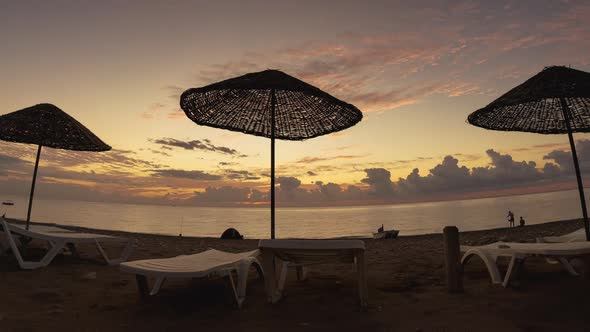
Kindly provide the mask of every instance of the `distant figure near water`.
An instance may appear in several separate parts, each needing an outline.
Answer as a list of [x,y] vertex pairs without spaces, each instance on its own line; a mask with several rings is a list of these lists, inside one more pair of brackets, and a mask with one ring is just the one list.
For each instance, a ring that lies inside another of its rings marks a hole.
[[519,227],[520,226],[521,227],[525,226],[525,218],[524,220],[523,216],[521,216],[519,221],[520,223]]
[[382,226],[378,228],[378,233],[380,233],[384,231],[384,226],[382,223]]
[[506,218],[508,219],[509,223],[509,227],[515,227],[515,218],[513,212],[509,210]]

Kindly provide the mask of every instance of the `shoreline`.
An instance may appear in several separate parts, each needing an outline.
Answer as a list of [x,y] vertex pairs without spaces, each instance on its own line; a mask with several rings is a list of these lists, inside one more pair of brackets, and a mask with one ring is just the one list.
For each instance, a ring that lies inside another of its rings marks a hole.
[[[493,234],[505,237],[506,233],[521,231],[535,231],[539,229],[544,229],[548,227],[563,228],[573,231],[584,226],[582,217],[577,219],[554,220],[541,223],[527,225],[523,227],[516,227],[512,228],[506,227],[501,227],[477,230],[462,231],[459,229],[460,234],[465,235],[469,237],[486,234],[488,235]],[[219,239],[219,237],[195,236],[184,236],[180,237],[176,235],[124,231],[103,229],[44,222],[33,222],[32,220],[31,224],[40,225],[53,226],[76,231],[111,235],[133,237],[160,237],[174,239],[182,238],[183,239]],[[337,237],[319,238],[314,240],[347,239],[373,240],[373,237],[365,237],[361,235],[350,235]],[[441,236],[443,233],[432,233],[405,235],[400,232],[397,238],[413,238],[422,237]],[[6,217],[7,221],[24,224],[24,220],[11,218]],[[541,236],[549,236],[562,235],[568,233],[567,231],[562,234],[557,234],[551,233],[547,235],[538,235]],[[260,240],[260,238],[246,238],[243,240]],[[304,238],[280,238],[283,239],[306,239]]]

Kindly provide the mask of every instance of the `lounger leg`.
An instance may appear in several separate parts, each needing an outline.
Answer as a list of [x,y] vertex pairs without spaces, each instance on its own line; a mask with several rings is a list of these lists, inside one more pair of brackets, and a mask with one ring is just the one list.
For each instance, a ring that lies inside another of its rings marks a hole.
[[110,259],[102,247],[98,240],[95,240],[95,244],[99,252],[107,264],[113,266],[119,265],[122,262],[128,261],[127,260],[131,253],[133,245],[133,241],[130,240],[126,241],[125,248],[124,248],[120,257],[116,259]]
[[136,274],[136,278],[140,300],[144,302],[145,301],[149,298],[149,289],[148,284],[147,277],[143,275]]
[[280,294],[277,294],[277,285],[276,272],[274,262],[275,257],[273,252],[269,250],[261,250],[263,269],[265,273],[265,287],[267,295],[267,298],[270,303],[276,303],[280,298]]
[[79,252],[78,252],[74,243],[66,243],[67,248],[69,249],[72,254],[72,256],[79,259],[80,257]]
[[35,269],[49,265],[55,257],[64,247],[65,243],[61,241],[57,242],[49,241],[48,240],[50,247],[47,252],[41,260],[37,262],[24,261],[22,257],[17,250],[18,255],[17,258],[22,269]]
[[24,264],[24,260],[19,249],[19,247],[20,243],[17,244],[17,240],[8,229],[4,229],[4,233],[9,246],[16,258],[18,262],[20,267],[24,269],[23,264]]
[[10,243],[9,245],[8,241],[0,241],[0,256],[3,256],[7,254],[7,253],[10,249]]
[[366,264],[364,252],[360,252],[355,255],[358,275],[358,282],[359,292],[360,304],[362,309],[366,309],[368,305],[368,292],[367,281]]
[[23,257],[19,248],[18,241],[12,233],[5,228],[4,233],[7,241],[10,247],[18,262],[21,269],[34,269],[48,265],[52,260],[59,252],[63,247],[64,243],[58,242],[59,243],[49,242],[50,247],[44,257],[38,262],[25,261]]
[[524,260],[524,257],[520,257],[514,254],[511,258],[503,283],[502,282],[503,287],[508,287],[510,283],[511,280],[515,278],[518,273],[518,271],[522,265]]
[[288,270],[289,262],[285,262],[277,259],[277,265],[281,267],[280,270],[278,283],[277,290],[278,295],[279,293],[279,298],[283,296],[284,289],[288,272]]
[[153,296],[157,294],[163,285],[165,281],[165,278],[163,277],[159,277],[161,278],[157,278],[152,289],[149,293],[150,296]]
[[579,276],[579,273],[575,270],[571,264],[567,259],[563,257],[556,258],[562,265],[570,275],[575,276]]
[[236,297],[238,306],[240,309],[246,297],[246,292],[249,270],[250,272],[250,267],[254,266],[256,268],[257,272],[260,277],[264,278],[264,276],[258,262],[255,258],[248,258],[243,260],[239,263],[237,272],[238,276],[237,295]]
[[[228,270],[226,275],[227,277],[226,282],[231,290],[233,295],[233,298],[237,307],[238,308],[242,308],[243,298],[241,299],[238,293],[234,280],[232,270]],[[239,274],[238,277],[239,279]]]
[[10,248],[13,252],[18,246],[16,242],[15,243],[15,238],[13,237],[4,220],[4,216],[3,215],[1,219],[0,217],[0,230],[5,238],[6,239],[5,244],[6,247],[2,249],[4,253],[8,251]]
[[304,266],[300,265],[296,267],[297,275],[297,280],[300,281],[304,281],[307,279],[307,275],[308,269]]
[[491,278],[492,284],[502,284],[503,280],[501,276],[496,261],[497,263],[498,256],[488,255],[479,250],[475,249],[471,249],[464,254],[461,260],[462,268],[464,272],[465,266],[474,255],[480,257],[485,264],[487,268]]

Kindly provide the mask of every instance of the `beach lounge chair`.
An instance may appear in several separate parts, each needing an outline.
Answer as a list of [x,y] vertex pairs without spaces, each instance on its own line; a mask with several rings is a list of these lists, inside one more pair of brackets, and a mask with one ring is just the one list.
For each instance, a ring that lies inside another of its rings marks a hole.
[[[486,266],[490,275],[493,284],[502,284],[503,287],[507,287],[521,265],[526,258],[537,256],[556,259],[572,276],[579,276],[568,260],[580,256],[590,255],[590,242],[554,243],[521,243],[497,242],[491,244],[480,246],[461,246],[461,251],[464,252],[461,262],[464,267],[472,257],[477,256],[482,259]],[[510,258],[509,266],[504,277],[502,279],[497,264],[498,257],[506,257]]]
[[[133,241],[129,239],[119,237],[97,234],[85,233],[81,233],[52,226],[38,225],[30,225],[29,231],[25,229],[25,225],[9,223],[2,217],[0,217],[0,227],[7,245],[15,256],[21,269],[35,269],[49,265],[56,255],[66,248],[76,254],[76,245],[87,243],[94,244],[100,254],[108,265],[117,265],[122,262],[127,260],[132,250]],[[20,252],[18,243],[19,237],[23,237],[38,240],[47,241],[49,248],[44,257],[39,261],[25,261]],[[120,243],[125,245],[119,258],[115,259],[110,259],[101,245],[105,243]]]
[[[121,271],[135,274],[140,296],[143,300],[158,293],[166,279],[177,278],[196,278],[227,277],[237,305],[241,307],[245,299],[248,273],[252,266],[256,269],[260,277],[264,278],[262,267],[258,259],[259,250],[241,253],[230,253],[212,249],[204,252],[190,255],[183,255],[170,258],[141,260],[122,263],[119,267]],[[148,291],[148,284],[147,277],[156,278],[152,289]],[[233,275],[235,271],[238,281],[236,286]]]
[[[305,279],[305,267],[313,264],[332,263],[349,263],[357,265],[359,295],[361,307],[366,308],[368,302],[367,283],[367,275],[365,257],[365,243],[360,240],[260,240],[259,245],[266,274],[265,285],[269,302],[275,303],[282,298],[288,267],[293,266],[297,268],[298,279]],[[275,267],[278,267],[278,279]]]
[[586,241],[586,236],[584,227],[571,233],[560,236],[555,236],[543,237],[537,238],[537,242],[542,243],[561,243],[578,242],[582,242]]

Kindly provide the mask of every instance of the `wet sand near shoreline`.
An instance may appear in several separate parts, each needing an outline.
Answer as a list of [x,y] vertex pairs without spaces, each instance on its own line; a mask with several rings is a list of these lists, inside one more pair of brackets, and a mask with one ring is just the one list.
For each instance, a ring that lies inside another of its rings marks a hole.
[[[246,301],[241,311],[235,308],[222,279],[204,280],[168,280],[159,294],[146,303],[139,301],[134,276],[103,264],[93,246],[79,246],[80,259],[67,254],[59,255],[49,267],[31,271],[19,270],[16,260],[10,255],[0,257],[0,331],[185,331],[278,331],[557,331],[588,331],[588,314],[590,310],[590,280],[570,276],[557,265],[550,265],[540,258],[527,260],[517,287],[507,289],[492,285],[483,263],[475,260],[467,266],[464,280],[465,292],[461,294],[447,294],[444,278],[442,234],[404,236],[391,240],[366,240],[370,305],[367,312],[361,312],[357,304],[356,275],[351,265],[322,265],[311,267],[308,280],[299,283],[291,271],[286,286],[287,296],[276,305],[266,303],[263,281],[254,278],[250,280]],[[222,240],[210,238],[177,237],[93,230],[93,232],[134,238],[138,241],[130,260],[167,257],[200,252],[210,248],[235,252],[256,249],[258,240]],[[533,242],[537,236],[561,235],[580,228],[582,222],[569,220],[509,229],[498,229],[460,233],[461,243],[475,245],[499,241]],[[33,243],[28,255],[43,255],[39,244]],[[108,246],[108,251],[116,254],[117,248]],[[72,227],[64,227],[70,229],[89,230]]]

